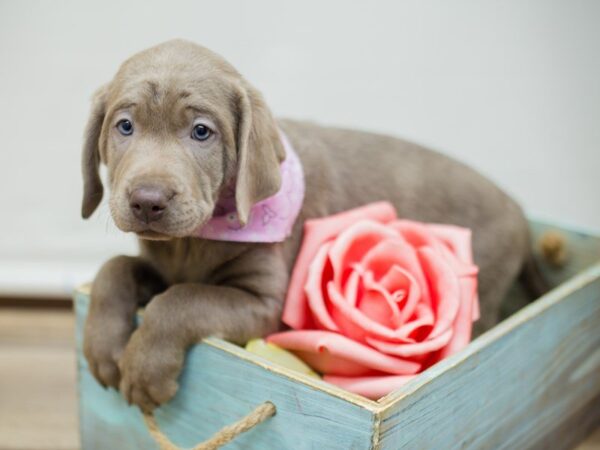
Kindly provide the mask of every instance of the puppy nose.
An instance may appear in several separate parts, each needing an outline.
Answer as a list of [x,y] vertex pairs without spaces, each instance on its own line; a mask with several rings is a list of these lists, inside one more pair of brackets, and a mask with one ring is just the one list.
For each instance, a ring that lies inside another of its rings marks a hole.
[[130,198],[130,207],[135,217],[139,220],[148,223],[156,221],[160,219],[167,207],[169,199],[166,191],[158,187],[145,186],[134,189],[131,193]]

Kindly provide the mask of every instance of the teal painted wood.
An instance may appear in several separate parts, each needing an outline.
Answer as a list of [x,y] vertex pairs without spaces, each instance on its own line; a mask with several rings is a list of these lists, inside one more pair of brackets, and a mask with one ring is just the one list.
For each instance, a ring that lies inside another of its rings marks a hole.
[[[429,369],[403,388],[376,402],[347,393],[335,387],[280,368],[233,345],[214,339],[195,347],[189,352],[180,382],[181,388],[174,400],[156,411],[158,425],[178,446],[189,447],[207,438],[220,428],[237,420],[266,400],[274,401],[278,414],[225,447],[233,449],[448,449],[459,448],[482,449],[569,448],[595,424],[600,423],[600,264],[590,267],[600,256],[600,238],[563,229],[571,253],[568,264],[560,269],[542,266],[545,276],[556,284],[582,273],[519,312],[473,342],[461,352]],[[82,333],[89,302],[88,294],[79,291],[75,297],[80,405],[80,426],[83,449],[156,449],[137,408],[127,406],[118,392],[103,389],[90,374],[82,350]],[[535,240],[545,231],[555,227],[538,222],[532,224]]]
[[[270,450],[295,449],[367,449],[371,446],[373,419],[372,413],[363,407],[327,392],[294,380],[207,344],[202,344],[194,347],[188,354],[184,371],[180,381],[181,388],[174,400],[156,411],[156,419],[161,429],[176,445],[190,447],[208,438],[222,427],[238,420],[259,404],[269,399],[277,406],[277,414],[235,440],[225,448]],[[88,307],[89,297],[80,292],[76,296],[78,368],[80,401],[80,427],[83,449],[157,449],[147,431],[139,410],[126,404],[117,391],[103,389],[91,375],[82,352],[82,331]]]
[[[433,367],[385,400],[391,406],[381,414],[381,449],[485,449],[570,448],[600,422],[600,263],[583,274],[566,283],[472,342],[468,348]],[[562,426],[571,421],[570,428]]]

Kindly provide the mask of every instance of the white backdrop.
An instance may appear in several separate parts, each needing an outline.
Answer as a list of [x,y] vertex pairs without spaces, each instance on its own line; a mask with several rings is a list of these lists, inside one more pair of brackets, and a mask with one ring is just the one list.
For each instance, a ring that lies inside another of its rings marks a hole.
[[0,226],[0,293],[61,294],[92,275],[102,261],[114,254],[135,252],[134,238],[120,234],[112,223],[104,206],[88,223],[80,219],[80,193],[79,150],[91,94],[97,86],[109,79],[122,61],[136,51],[176,36],[194,40],[224,55],[264,93],[275,114],[379,131],[409,138],[451,154],[481,170],[514,195],[532,215],[600,230],[600,2],[594,1],[415,1],[182,1],[156,2],[7,1],[0,0],[0,184],[2,203]]

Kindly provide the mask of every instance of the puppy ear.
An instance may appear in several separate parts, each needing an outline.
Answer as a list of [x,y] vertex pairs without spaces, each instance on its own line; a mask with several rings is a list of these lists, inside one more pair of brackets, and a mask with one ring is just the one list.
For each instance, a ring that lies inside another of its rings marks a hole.
[[245,82],[239,89],[238,101],[237,148],[236,207],[239,221],[243,226],[247,223],[250,210],[254,204],[273,195],[280,189],[281,183],[280,164],[285,158],[285,152],[274,120],[260,93]]
[[99,204],[103,196],[103,187],[99,173],[100,158],[99,147],[99,143],[101,131],[105,116],[106,98],[106,86],[102,86],[93,96],[91,113],[86,127],[82,157],[82,169],[84,188],[81,213],[83,218],[88,219]]

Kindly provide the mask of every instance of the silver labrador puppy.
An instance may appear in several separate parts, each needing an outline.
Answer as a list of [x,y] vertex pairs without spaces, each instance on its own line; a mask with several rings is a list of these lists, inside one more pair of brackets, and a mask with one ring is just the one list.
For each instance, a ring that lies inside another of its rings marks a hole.
[[[522,268],[530,268],[528,226],[518,205],[492,183],[465,165],[432,151],[395,138],[356,131],[327,128],[308,123],[274,120],[261,95],[228,62],[208,49],[177,39],[146,50],[125,61],[111,82],[99,89],[94,99],[83,151],[84,192],[82,214],[85,219],[93,213],[104,195],[98,167],[102,162],[108,166],[111,214],[119,229],[139,235],[141,252],[139,257],[117,256],[103,265],[93,284],[91,310],[86,324],[84,351],[91,370],[100,383],[120,389],[125,398],[148,412],[175,395],[186,348],[211,334],[239,343],[278,330],[288,278],[301,240],[303,223],[306,218],[324,216],[381,199],[391,201],[403,218],[461,225],[473,229],[475,259],[480,268],[481,330],[496,324],[500,301]],[[222,189],[235,180],[235,201],[240,220],[245,220],[252,205],[278,191],[281,181],[279,166],[285,155],[277,130],[283,129],[300,157],[306,177],[306,197],[291,238],[281,244],[257,244],[214,241],[188,237],[190,233],[209,219]],[[139,305],[146,305],[143,324],[135,330],[133,318]]]

